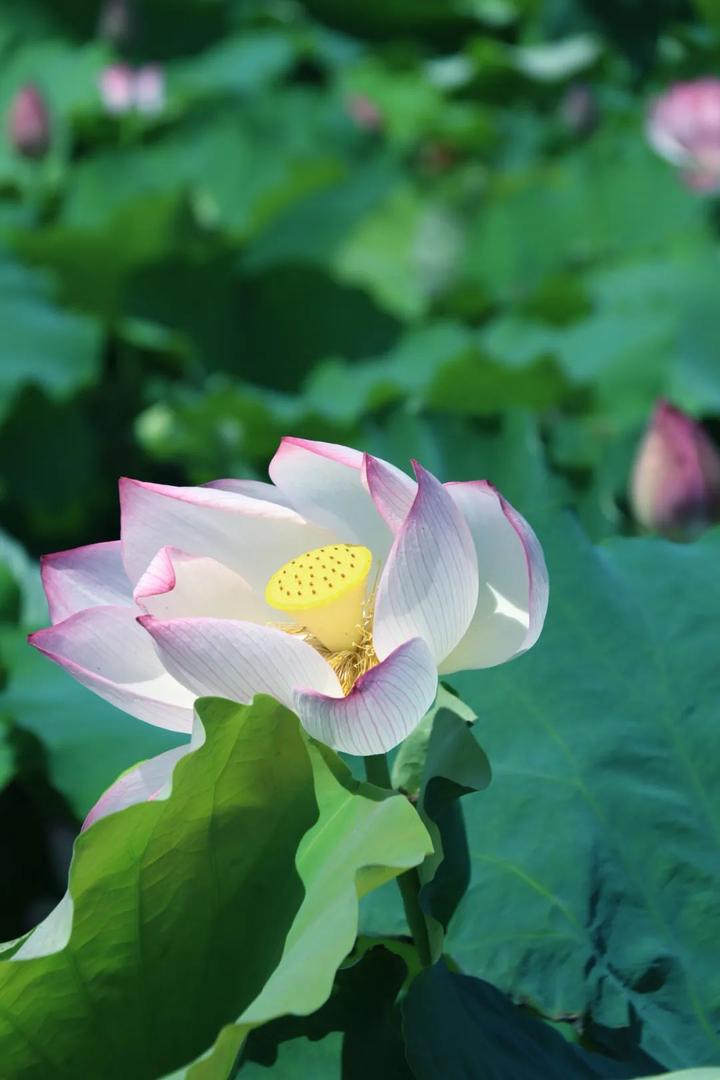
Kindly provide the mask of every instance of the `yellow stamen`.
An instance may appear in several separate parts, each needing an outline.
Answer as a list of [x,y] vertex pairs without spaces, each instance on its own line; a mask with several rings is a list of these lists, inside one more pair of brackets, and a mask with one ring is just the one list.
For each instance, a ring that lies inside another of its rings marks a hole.
[[323,656],[335,672],[345,695],[349,694],[358,678],[377,665],[379,661],[374,649],[372,638],[373,596],[367,601],[363,615],[363,627],[359,639],[351,648],[333,652],[325,647],[316,637],[305,628],[295,625],[282,627],[286,632],[300,636]]
[[305,630],[331,653],[352,652],[367,633],[364,612],[367,579],[372,563],[372,554],[365,546],[338,544],[315,549],[297,557],[284,565],[270,579],[264,593],[268,604],[278,610],[291,615],[301,629]]

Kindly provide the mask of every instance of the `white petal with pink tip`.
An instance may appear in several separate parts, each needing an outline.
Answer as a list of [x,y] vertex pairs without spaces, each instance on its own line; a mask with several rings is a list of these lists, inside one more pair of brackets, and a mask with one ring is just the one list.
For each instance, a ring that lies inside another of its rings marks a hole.
[[357,543],[368,547],[377,559],[384,559],[391,542],[391,532],[375,510],[372,499],[363,482],[363,456],[360,452],[334,444],[291,438],[287,437],[283,440],[270,465],[269,472],[274,482],[302,515],[325,526],[342,543]]
[[300,638],[277,628],[230,620],[199,618],[160,620],[148,615],[138,620],[154,641],[165,667],[192,692],[199,696],[212,695],[221,696],[243,703],[250,702],[257,693],[267,693],[292,709],[296,688],[315,688],[326,694],[342,697],[342,689],[332,669],[316,650]]
[[360,756],[382,754],[396,746],[415,728],[434,701],[437,688],[437,672],[435,663],[425,642],[417,638],[403,644],[378,665],[359,678],[347,697],[328,696],[316,691],[298,690],[294,696],[294,707],[307,731],[317,739],[338,750]]
[[171,676],[163,665],[151,641],[138,624],[136,611],[131,608],[105,606],[86,609],[51,627],[40,630],[30,636],[30,643],[68,671],[80,682],[110,702],[139,719],[169,730],[191,732],[194,696]]
[[417,483],[404,473],[380,459],[365,454],[363,465],[364,483],[368,489],[377,511],[394,534],[398,532],[411,508],[417,493]]
[[307,521],[294,511],[280,505],[235,492],[205,487],[177,487],[126,480],[121,481],[121,527],[124,564],[131,580],[135,585],[160,549],[169,546],[194,554],[214,558],[245,578],[252,587],[261,591],[270,575],[277,567],[298,554],[332,541],[333,537],[327,530]]
[[541,547],[529,525],[490,484],[479,482],[445,484],[447,491],[470,526],[476,549],[480,578],[477,606],[466,635],[440,666],[441,673],[495,666],[530,648],[536,642],[543,624],[548,604],[548,576]]
[[163,618],[188,617],[207,617],[230,618],[266,624],[276,614],[242,577],[215,560],[207,557],[192,556],[173,548],[165,547],[157,554],[134,590],[134,600],[144,612]]
[[393,544],[377,590],[373,635],[376,653],[382,660],[409,638],[420,637],[427,643],[436,662],[442,661],[455,647],[467,629],[476,606],[478,591],[478,569],[474,546],[467,523],[444,487],[433,475],[415,464],[418,486],[415,500]]
[[72,549],[45,556],[41,561],[41,574],[52,622],[57,623],[86,608],[102,605],[132,605],[132,590],[123,566],[120,540]]

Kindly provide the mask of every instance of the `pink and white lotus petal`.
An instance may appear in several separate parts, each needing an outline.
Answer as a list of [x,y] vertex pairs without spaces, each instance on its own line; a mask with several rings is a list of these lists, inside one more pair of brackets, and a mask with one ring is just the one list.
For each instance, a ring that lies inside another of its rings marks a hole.
[[415,500],[393,544],[377,590],[373,635],[375,650],[381,661],[408,639],[419,637],[425,641],[437,663],[444,660],[465,634],[475,610],[478,594],[478,567],[474,543],[467,524],[449,493],[433,475],[414,462],[418,485]]
[[366,454],[363,463],[363,478],[377,511],[386,523],[394,535],[398,532],[411,508],[417,494],[417,483],[404,473],[382,460]]
[[133,585],[137,583],[158,551],[167,546],[216,559],[245,578],[260,593],[276,568],[302,552],[333,542],[334,537],[327,530],[307,521],[294,511],[277,504],[221,489],[205,487],[177,487],[122,479],[120,485],[121,513],[121,531],[124,564]]
[[103,605],[133,605],[132,590],[123,565],[120,541],[112,541],[72,549],[44,556],[41,560],[41,575],[52,622],[57,623],[86,608]]
[[446,484],[445,488],[470,526],[476,549],[480,578],[477,606],[466,635],[440,666],[441,674],[502,664],[530,648],[539,637],[547,610],[549,589],[547,570],[541,546],[529,525],[502,497],[494,487],[485,481]]
[[190,732],[192,728],[194,695],[172,677],[164,667],[151,641],[138,624],[135,609],[109,606],[94,607],[78,612],[61,622],[30,635],[29,642],[69,672],[73,677],[99,695],[130,714],[153,725],[175,731]]
[[705,77],[691,81],[675,83],[652,104],[646,126],[646,133],[649,143],[660,156],[683,169],[682,177],[695,191],[704,192],[716,190],[720,184],[720,78]]
[[293,509],[292,504],[274,484],[259,481],[228,478],[223,478],[205,483],[202,487],[223,490],[265,501],[275,503],[288,509]]
[[108,66],[102,70],[99,82],[100,93],[106,110],[112,115],[121,115],[128,112],[133,107],[134,85],[135,76],[132,68],[122,63],[116,63]]
[[314,689],[334,697],[342,697],[342,689],[333,670],[315,649],[301,638],[274,627],[223,619],[193,618],[162,620],[147,615],[138,620],[154,641],[165,668],[197,696],[216,695],[247,704],[257,693],[267,693],[292,710],[296,689]]
[[400,743],[417,725],[433,703],[437,689],[437,666],[426,643],[420,637],[403,643],[380,663],[359,678],[346,697],[329,696],[315,690],[299,690],[295,693],[294,708],[306,730],[315,738],[338,750],[360,756],[385,753]]
[[134,73],[133,90],[133,98],[135,106],[139,112],[149,116],[156,115],[162,112],[166,103],[166,83],[164,70],[160,65],[152,64],[140,68]]
[[[337,444],[285,437],[269,466],[270,477],[302,515],[325,526],[342,542],[364,544],[380,560],[384,559],[392,539],[389,529],[376,512],[372,499],[363,481],[363,453]],[[388,471],[395,468],[387,464]],[[401,476],[400,470],[393,470]]]
[[253,622],[266,623],[277,615],[242,577],[215,560],[207,557],[190,555],[175,548],[164,547],[155,557],[134,590],[134,601],[143,612],[162,618],[191,617],[207,617],[230,618]]

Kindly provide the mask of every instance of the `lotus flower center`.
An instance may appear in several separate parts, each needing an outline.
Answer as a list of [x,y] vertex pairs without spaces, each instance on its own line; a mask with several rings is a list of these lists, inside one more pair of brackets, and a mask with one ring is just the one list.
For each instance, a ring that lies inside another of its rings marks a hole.
[[332,653],[352,649],[360,640],[364,632],[366,591],[367,581],[372,563],[372,554],[368,548],[358,545],[337,544],[314,549],[291,560],[274,573],[266,585],[265,598],[270,606],[289,615]]

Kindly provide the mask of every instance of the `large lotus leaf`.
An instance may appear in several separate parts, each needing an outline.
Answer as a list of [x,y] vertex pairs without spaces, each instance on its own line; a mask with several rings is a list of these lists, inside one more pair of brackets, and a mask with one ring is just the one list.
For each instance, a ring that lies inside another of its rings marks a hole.
[[[372,213],[351,233],[335,258],[335,268],[341,280],[366,288],[375,300],[400,319],[416,320],[424,314],[429,303],[432,281],[425,279],[423,263],[423,235],[429,215],[424,201],[407,185],[392,193],[385,203]],[[452,226],[448,225],[447,261],[452,264],[455,244]],[[437,243],[433,253],[435,269],[440,269],[442,239],[437,238]]]
[[710,1063],[720,1057],[720,858],[720,789],[715,752],[720,675],[717,659],[720,531],[689,547],[659,541],[618,539],[594,549],[570,518],[534,515],[549,561],[552,603],[543,636],[533,651],[506,666],[453,677],[452,682],[480,717],[475,729],[492,763],[494,778],[489,790],[465,805],[473,870],[471,886],[452,919],[445,948],[465,972],[481,975],[550,1017],[582,1017],[604,1029],[638,1027],[641,1047],[668,1069]]
[[592,387],[600,407],[611,414],[611,423],[644,419],[658,396],[667,396],[683,407],[698,411],[720,411],[720,378],[716,361],[720,330],[720,317],[713,300],[715,284],[715,251],[705,241],[668,257],[627,262],[590,274],[584,279],[593,311],[565,326],[556,326],[523,317],[516,312],[499,317],[481,336],[485,348],[499,363],[527,365],[554,356],[571,382]]
[[630,1076],[627,1068],[597,1054],[590,1054],[569,1042],[557,1031],[513,1005],[489,983],[450,971],[441,963],[422,972],[413,982],[403,1006],[403,1026],[407,1057],[416,1080],[433,1080],[441,1076],[446,1080],[461,1080],[476,1076],[487,1080],[574,1080]]
[[51,395],[63,397],[94,380],[100,369],[101,324],[89,317],[60,309],[54,304],[52,283],[47,274],[23,266],[0,255],[0,324],[3,328],[0,349],[0,420],[4,417],[21,386],[32,382],[40,385]]
[[166,257],[168,253],[197,240],[197,225],[193,220],[184,195],[178,190],[138,194],[114,209],[106,208],[101,221],[83,223],[57,224],[37,231],[21,230],[13,235],[13,245],[23,258],[56,271],[62,292],[62,301],[110,319],[119,314],[126,280],[137,268]]
[[189,60],[179,61],[170,67],[171,86],[174,94],[193,98],[225,93],[248,94],[262,91],[284,74],[293,61],[294,52],[289,35],[271,31],[260,31],[226,39]]
[[261,232],[254,236],[241,256],[243,266],[253,272],[275,264],[300,261],[325,266],[350,234],[363,225],[368,215],[373,214],[401,183],[399,166],[393,155],[384,150],[358,162],[335,182],[298,200],[276,216]]
[[307,1015],[322,1006],[331,993],[335,973],[352,948],[358,928],[358,897],[382,885],[400,872],[421,863],[431,849],[430,838],[414,808],[406,798],[354,780],[349,770],[332,751],[315,745],[311,749],[319,817],[298,848],[297,868],[305,888],[305,899],[290,930],[280,964],[257,999],[242,1013],[237,1024],[222,1031],[213,1055],[189,1068],[188,1080],[213,1080],[224,1075],[221,1069],[233,1061],[249,1030],[286,1014]]
[[312,766],[297,718],[267,697],[247,707],[208,698],[197,707],[206,731],[206,744],[176,765],[170,797],[139,804],[98,821],[78,840],[69,883],[71,929],[65,946],[44,956],[0,962],[0,1056],[5,1074],[30,1079],[51,1075],[156,1078],[200,1053],[214,1038],[218,1028],[241,1012],[257,995],[281,956],[285,937],[303,899],[303,886],[295,866],[296,847],[317,818]]
[[132,145],[103,149],[75,167],[62,219],[64,226],[76,228],[105,228],[108,218],[138,198],[188,192],[193,194],[200,225],[211,230],[222,228],[244,239],[299,199],[336,181],[345,172],[336,139],[329,137],[337,120],[336,107],[315,93],[298,90],[260,96],[239,113],[237,106],[220,103],[204,110],[201,118],[191,114],[149,145]]
[[673,171],[651,153],[633,128],[629,136],[607,129],[585,144],[552,161],[538,164],[536,157],[530,169],[497,177],[485,211],[469,221],[465,264],[468,279],[499,298],[512,299],[536,288],[550,275],[608,257],[616,258],[631,250],[634,256],[704,236],[703,210],[700,204],[678,183]]
[[427,405],[444,411],[483,416],[510,406],[548,407],[560,403],[568,394],[569,384],[552,361],[535,356],[515,362],[513,358],[498,361],[480,350],[478,336],[459,322],[436,321],[406,332],[394,347],[377,358],[350,363],[345,360],[331,359],[317,366],[308,379],[304,395],[305,406],[329,420],[349,423],[380,407],[407,399],[415,406]]

